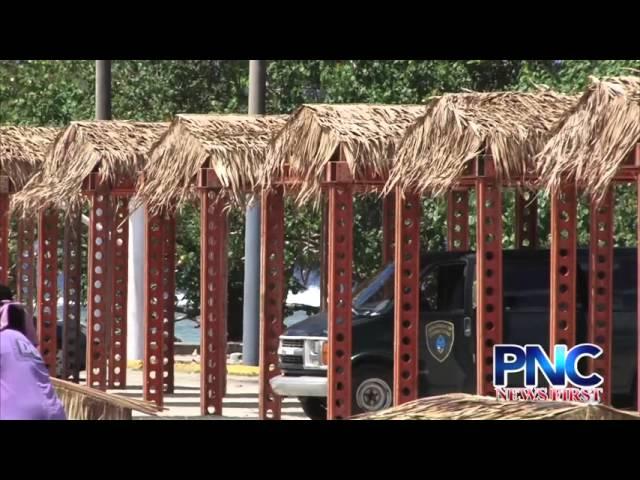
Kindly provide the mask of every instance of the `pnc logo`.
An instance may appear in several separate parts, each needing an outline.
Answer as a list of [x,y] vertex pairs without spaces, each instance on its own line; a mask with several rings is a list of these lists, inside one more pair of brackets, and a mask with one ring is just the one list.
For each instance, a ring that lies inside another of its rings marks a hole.
[[493,382],[495,387],[506,387],[508,374],[525,371],[525,387],[530,388],[538,387],[539,373],[541,373],[552,388],[565,388],[570,384],[575,387],[585,389],[591,389],[601,386],[604,380],[600,374],[579,371],[578,363],[583,358],[588,357],[594,359],[598,358],[603,352],[602,348],[593,344],[583,343],[568,349],[566,345],[555,345],[554,350],[553,362],[548,356],[541,345],[522,345],[504,344],[494,346],[494,359]]

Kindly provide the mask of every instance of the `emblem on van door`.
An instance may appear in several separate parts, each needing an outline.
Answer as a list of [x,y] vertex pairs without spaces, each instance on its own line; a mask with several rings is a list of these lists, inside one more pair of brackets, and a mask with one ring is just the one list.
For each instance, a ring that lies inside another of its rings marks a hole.
[[444,362],[451,353],[454,341],[454,325],[452,322],[439,320],[430,323],[426,325],[427,348],[433,357],[440,362]]

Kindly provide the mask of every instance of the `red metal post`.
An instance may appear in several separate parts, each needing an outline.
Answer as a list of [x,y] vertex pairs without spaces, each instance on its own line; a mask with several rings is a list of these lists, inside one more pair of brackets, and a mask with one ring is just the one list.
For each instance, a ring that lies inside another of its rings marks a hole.
[[113,228],[111,237],[113,257],[113,272],[111,277],[113,296],[112,309],[111,338],[109,362],[109,387],[113,389],[124,389],[126,385],[127,359],[127,294],[128,272],[128,223],[127,218],[128,198],[124,196],[116,196]]
[[224,199],[218,198],[218,192],[211,190],[201,190],[201,335],[201,415],[222,415],[226,373],[226,322],[224,317],[226,313],[226,286],[227,276],[225,271],[227,250],[227,218]]
[[163,406],[163,373],[162,362],[163,340],[163,292],[162,269],[163,231],[162,214],[153,214],[145,208],[145,270],[144,281],[145,287],[144,314],[145,326],[144,371],[144,400],[153,401],[159,406]]
[[591,362],[592,370],[604,377],[603,390],[603,403],[611,403],[611,387],[612,369],[611,371],[613,310],[612,303],[613,277],[613,249],[614,237],[613,212],[614,208],[613,189],[610,188],[601,203],[597,204],[592,200],[590,207],[589,292],[589,339],[590,343],[596,344],[603,349],[603,354]]
[[447,196],[447,225],[448,229],[447,240],[449,251],[467,251],[470,249],[469,234],[469,195],[468,190],[450,190]]
[[36,275],[34,259],[34,245],[36,237],[34,221],[30,218],[23,218],[18,221],[18,240],[16,270],[17,299],[25,305],[26,311],[29,318],[33,317],[35,294],[35,281]]
[[165,393],[173,393],[174,389],[174,344],[175,322],[175,258],[176,252],[175,219],[175,215],[166,215],[164,221],[164,226],[165,232],[164,237],[163,260],[163,283],[164,287],[163,298],[164,303],[163,314],[164,335],[163,348],[163,367],[164,389]]
[[556,195],[552,195],[551,202],[551,249],[550,324],[550,356],[554,356],[554,345],[559,344],[566,344],[570,348],[575,345],[576,335],[576,279],[577,257],[576,224],[576,208],[577,201],[575,188],[571,186],[564,186]]
[[420,296],[420,230],[421,208],[420,195],[408,194],[403,199],[401,191],[396,188],[395,263],[394,327],[394,404],[398,405],[418,398],[418,379],[420,324],[419,304]]
[[81,362],[80,353],[78,349],[80,338],[80,325],[81,269],[82,231],[81,212],[76,211],[71,213],[65,218],[64,231],[63,254],[63,269],[64,275],[63,282],[63,315],[64,319],[63,340],[63,378],[79,382],[79,378]]
[[352,342],[352,274],[353,252],[352,242],[353,232],[353,194],[350,186],[343,184],[331,184],[329,188],[329,234],[328,251],[329,255],[328,276],[328,332],[329,354],[328,377],[328,419],[344,419],[351,416],[351,364]]
[[537,247],[537,222],[538,218],[537,199],[533,192],[529,191],[516,191],[516,202],[515,206],[516,226],[515,236],[516,244],[516,248],[529,248],[533,249]]
[[39,348],[44,361],[48,368],[51,376],[56,376],[57,332],[57,284],[58,264],[57,259],[58,237],[58,213],[54,210],[47,209],[39,212],[39,228],[38,243],[39,249],[38,276],[39,281],[37,298],[38,312],[37,316]]
[[477,394],[482,395],[490,395],[494,393],[492,372],[493,366],[493,346],[501,342],[503,337],[502,235],[503,231],[502,218],[502,193],[496,184],[495,170],[492,158],[488,155],[484,160],[484,176],[479,178],[476,183],[477,205],[477,252],[476,256],[477,300],[476,320],[477,340],[476,346]]
[[281,399],[273,391],[269,382],[271,378],[279,374],[278,363],[278,352],[279,338],[282,332],[283,316],[283,303],[285,296],[284,257],[284,203],[283,188],[279,186],[262,193],[261,208],[261,274],[260,356],[259,360],[260,378],[259,413],[261,419],[281,419]]
[[0,283],[6,285],[8,284],[9,270],[9,203],[9,194],[2,192],[0,195]]
[[87,384],[91,387],[103,390],[107,389],[107,329],[108,325],[107,318],[110,312],[109,291],[109,271],[112,267],[108,258],[110,216],[111,212],[109,190],[101,185],[91,196],[91,203],[88,248],[88,297],[87,328]]

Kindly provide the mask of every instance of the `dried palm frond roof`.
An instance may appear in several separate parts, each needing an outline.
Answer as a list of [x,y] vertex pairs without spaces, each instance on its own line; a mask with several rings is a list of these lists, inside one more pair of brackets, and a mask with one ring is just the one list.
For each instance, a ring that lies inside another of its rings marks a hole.
[[539,156],[540,185],[548,192],[556,192],[562,182],[574,182],[584,187],[586,193],[597,198],[601,198],[621,165],[636,143],[640,142],[640,77],[627,76],[609,78],[600,80],[591,76],[590,84],[577,103],[561,120],[553,131],[552,135]]
[[264,161],[266,148],[274,133],[284,126],[287,116],[281,115],[256,116],[240,115],[182,115],[177,116],[149,153],[149,161],[144,170],[144,183],[139,189],[137,201],[145,202],[153,210],[163,209],[173,210],[192,197],[195,190],[194,179],[200,168],[206,167],[213,168],[226,192],[238,203],[242,204],[245,192],[256,188],[260,169]]
[[326,165],[338,150],[354,175],[368,171],[383,177],[387,175],[398,142],[406,129],[424,110],[424,106],[413,105],[319,104],[309,104],[301,106],[292,114],[284,128],[276,135],[267,153],[267,159],[261,180],[267,188],[271,183],[272,176],[279,178],[283,177],[285,166],[288,166],[290,175],[300,179],[301,183],[295,188],[298,190],[297,203],[304,203],[312,199],[317,200]]
[[20,190],[41,165],[51,144],[59,130],[55,128],[42,127],[0,126],[0,175],[7,175],[13,183],[16,190]]
[[133,410],[154,416],[162,409],[151,402],[133,399],[118,395],[101,391],[94,388],[51,377],[51,381],[61,402],[68,420],[131,420]]
[[491,397],[457,393],[423,398],[385,410],[369,414],[361,415],[353,418],[364,420],[640,420],[640,416],[634,413],[623,411],[604,405],[557,401],[504,401]]
[[135,182],[146,161],[148,152],[152,145],[168,127],[168,123],[152,123],[128,121],[106,121],[74,121],[57,136],[44,162],[42,169],[25,187],[23,191],[12,198],[12,210],[22,213],[35,213],[45,205],[56,205],[60,207],[69,207],[82,201],[82,182],[88,175],[97,170],[101,179],[110,181],[123,180]]
[[549,131],[558,120],[575,102],[577,98],[548,91],[541,91],[531,93],[517,92],[461,93],[447,94],[429,99],[425,113],[408,128],[400,144],[389,179],[385,187],[387,193],[397,185],[404,190],[410,189],[420,193],[443,194],[454,185],[472,160],[480,154],[491,151],[499,179],[517,179],[535,171],[533,156],[540,151],[549,135]]

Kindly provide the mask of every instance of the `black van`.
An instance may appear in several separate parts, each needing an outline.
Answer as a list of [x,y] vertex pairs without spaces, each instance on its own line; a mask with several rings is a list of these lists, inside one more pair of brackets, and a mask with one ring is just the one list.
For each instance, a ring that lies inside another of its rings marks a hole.
[[[421,278],[419,390],[421,396],[458,392],[474,393],[476,388],[475,347],[475,253],[448,252],[428,254],[421,258]],[[393,264],[388,264],[353,293],[352,371],[353,413],[381,410],[392,405],[393,345]],[[550,259],[549,250],[505,250],[503,260],[504,342],[523,345],[530,343],[549,345]],[[271,384],[277,395],[298,397],[307,415],[315,419],[326,418],[327,372],[321,355],[327,335],[327,313],[318,313],[288,328],[280,338],[279,353],[280,375],[272,379]],[[612,390],[614,404],[620,407],[631,406],[635,401],[637,326],[637,249],[616,249],[614,255]],[[577,278],[577,343],[587,342],[588,250],[579,248]],[[454,343],[445,349],[427,343],[427,332],[429,325],[439,321],[452,322]]]

